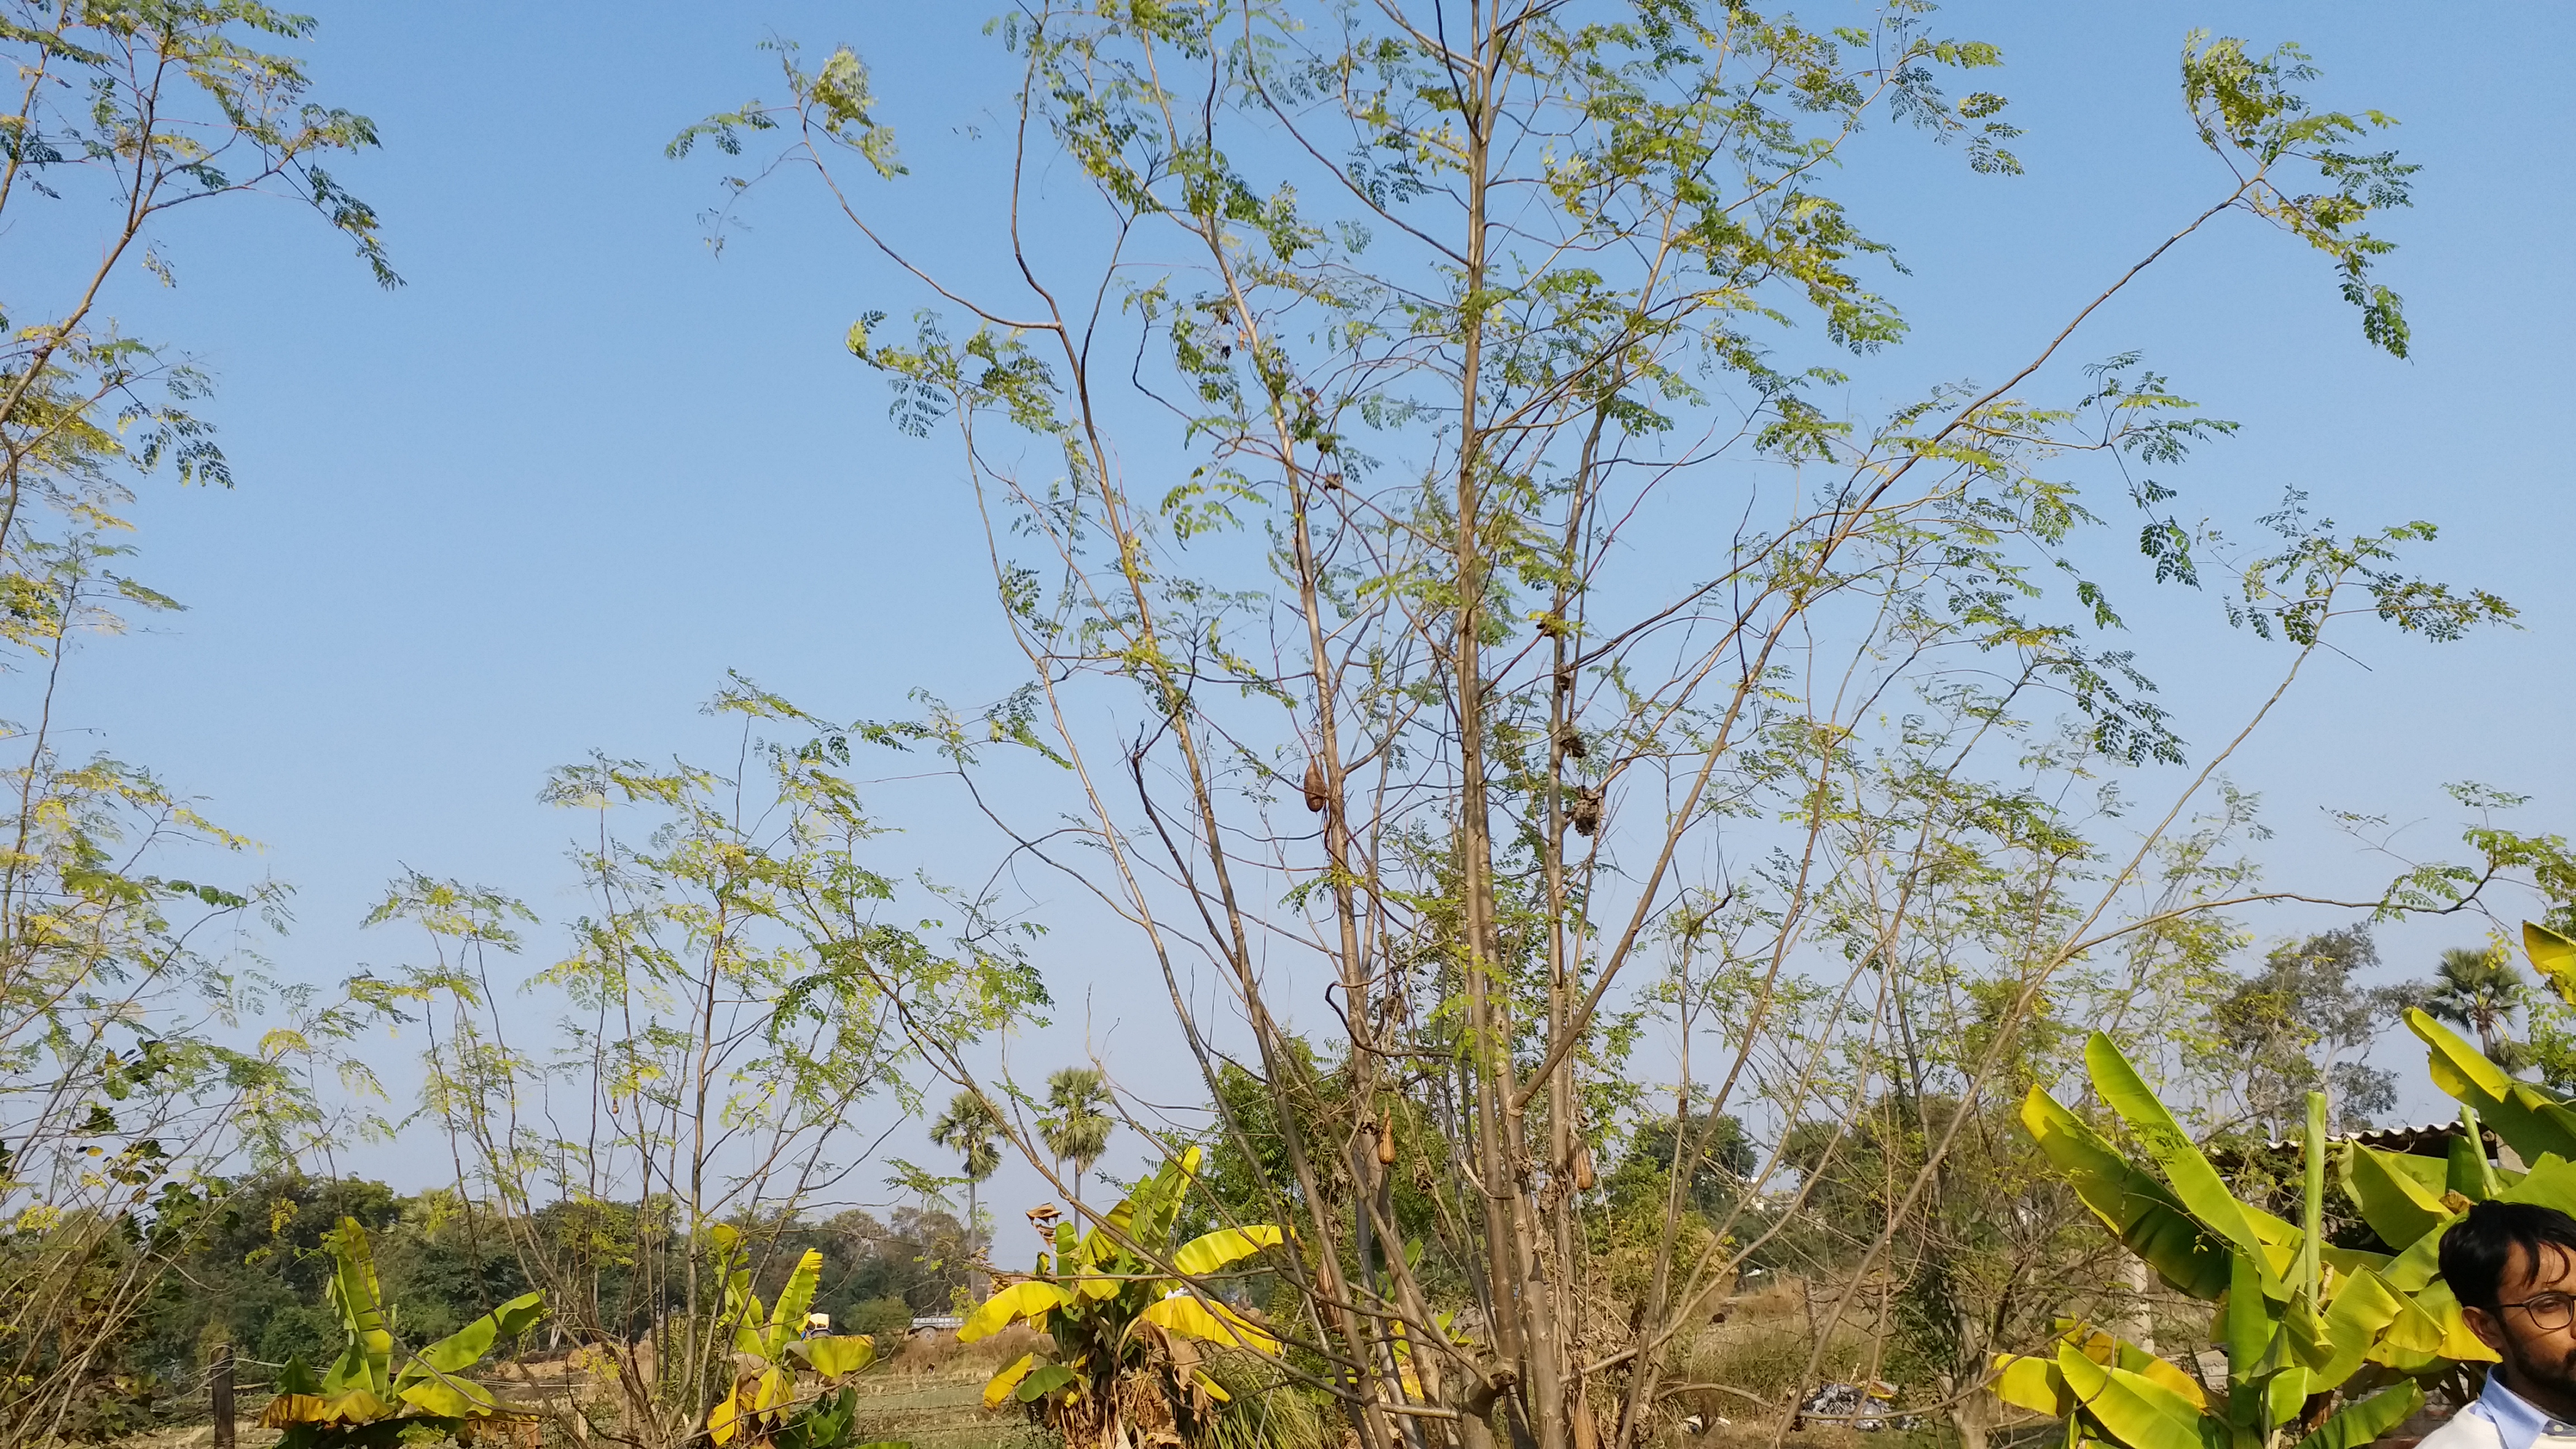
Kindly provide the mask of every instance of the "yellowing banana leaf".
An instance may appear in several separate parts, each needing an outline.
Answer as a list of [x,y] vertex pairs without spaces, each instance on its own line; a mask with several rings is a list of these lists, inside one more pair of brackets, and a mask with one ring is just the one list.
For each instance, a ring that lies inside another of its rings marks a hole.
[[1243,1346],[1265,1354],[1277,1354],[1280,1343],[1272,1334],[1221,1304],[1210,1304],[1185,1293],[1158,1300],[1138,1315],[1141,1321],[1153,1323],[1180,1337]]
[[2179,1394],[2136,1373],[2095,1363],[2073,1344],[2061,1344],[2056,1361],[2062,1378],[2083,1408],[2127,1449],[2214,1449],[2219,1440],[2213,1424]]
[[467,1379],[455,1376],[425,1376],[409,1381],[398,1393],[399,1399],[427,1414],[443,1417],[458,1418],[490,1413],[497,1405],[490,1391]]
[[2370,1356],[2371,1361],[2401,1366],[2415,1358],[2436,1355],[2447,1338],[2443,1328],[2414,1298],[2401,1296],[2400,1311],[2384,1331]]
[[2524,922],[2523,941],[2527,955],[2537,972],[2571,1005],[2576,1005],[2576,942],[2534,922]]
[[2361,1449],[2408,1419],[2423,1403],[2422,1391],[2414,1381],[2407,1379],[2344,1407],[2299,1442],[2297,1449]]
[[2487,1125],[2528,1161],[2547,1153],[2576,1159],[2576,1114],[2526,1085],[2515,1081],[2463,1039],[2419,1009],[2408,1008],[2405,1017],[2408,1027],[2428,1045],[2430,1074],[2438,1088],[2468,1106],[2476,1108]]
[[994,1333],[1015,1319],[1027,1318],[1032,1327],[1043,1329],[1042,1318],[1072,1302],[1070,1295],[1052,1283],[1030,1280],[1014,1284],[999,1291],[969,1315],[958,1331],[958,1340],[962,1343],[977,1341]]
[[818,1374],[827,1379],[835,1379],[864,1370],[876,1361],[876,1348],[872,1337],[865,1335],[832,1335],[796,1340],[790,1344],[790,1352]]
[[746,1420],[783,1408],[793,1400],[793,1382],[785,1373],[773,1368],[765,1370],[754,1378],[740,1380],[709,1413],[708,1432],[713,1442],[724,1445],[740,1435]]
[[2329,1351],[2321,1362],[2313,1363],[2312,1392],[2338,1387],[2360,1368],[2382,1334],[2408,1306],[2406,1299],[2390,1288],[2378,1274],[2366,1271],[2345,1277],[2320,1324],[2320,1336]]
[[[2085,1056],[2092,1077],[2106,1102],[2126,1121],[2150,1156],[2162,1167],[2174,1197],[2194,1219],[2237,1248],[2255,1254],[2264,1271],[2266,1295],[2278,1297],[2283,1293],[2271,1256],[2263,1251],[2267,1237],[2281,1247],[2280,1231],[2258,1232],[2254,1211],[2238,1200],[2179,1124],[2107,1036],[2096,1031],[2088,1041]],[[2297,1236],[2292,1228],[2289,1241],[2295,1243]]]
[[1036,1364],[1035,1354],[1026,1354],[994,1375],[988,1382],[982,1393],[982,1401],[987,1409],[997,1409],[1005,1399],[1010,1398],[1019,1382],[1029,1374]]
[[1283,1240],[1282,1229],[1276,1225],[1260,1224],[1208,1233],[1182,1246],[1174,1256],[1174,1265],[1182,1274],[1194,1276],[1208,1273],[1266,1248],[1279,1246]]
[[[2209,1407],[2205,1387],[2179,1366],[2164,1358],[2133,1349],[2122,1355],[2123,1361],[2120,1366],[2172,1391],[2191,1404],[2196,1411],[2205,1413]],[[2130,1361],[2132,1354],[2143,1359],[2143,1363]]]
[[2037,1356],[1997,1354],[1994,1361],[1997,1373],[1990,1388],[2002,1401],[2048,1417],[2063,1419],[2074,1412],[2075,1399],[2053,1359]]
[[2445,1358],[2486,1362],[2498,1361],[2498,1355],[2479,1340],[2466,1324],[2455,1296],[2447,1283],[2435,1280],[2413,1296],[2415,1304],[2440,1327],[2443,1337],[2437,1352]]
[[2055,1321],[2063,1342],[2072,1344],[2095,1364],[2119,1367],[2165,1385],[2192,1402],[2196,1409],[2207,1410],[2205,1389],[2181,1368],[2149,1351],[2080,1320],[2062,1318]]
[[2034,1086],[2021,1109],[2024,1124],[2053,1164],[2065,1175],[2084,1203],[2122,1243],[2152,1267],[2173,1290],[2204,1299],[2216,1298],[2228,1282],[2228,1256],[2224,1243],[2198,1225],[2165,1185],[2130,1162],[2045,1091]]
[[1231,1402],[1231,1394],[1215,1381],[1202,1371],[1192,1370],[1192,1378],[1196,1385],[1213,1400],[1220,1404]]
[[281,1393],[272,1397],[262,1412],[260,1423],[265,1428],[282,1429],[298,1424],[321,1423],[328,1403],[320,1395],[304,1393]]
[[[2402,1251],[2451,1216],[2440,1200],[2442,1188],[2429,1184],[2404,1156],[2356,1144],[2338,1160],[2342,1183],[2366,1222],[2384,1243]],[[2433,1158],[2412,1160],[2440,1166]]]

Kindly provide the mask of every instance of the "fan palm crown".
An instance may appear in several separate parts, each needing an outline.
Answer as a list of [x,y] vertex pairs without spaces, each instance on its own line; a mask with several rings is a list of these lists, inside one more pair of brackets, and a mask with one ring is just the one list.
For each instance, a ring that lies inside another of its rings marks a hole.
[[1104,1153],[1115,1124],[1105,1110],[1112,1100],[1105,1074],[1094,1067],[1065,1067],[1048,1076],[1047,1114],[1040,1123],[1043,1140],[1061,1165],[1071,1164],[1075,1199],[1080,1199],[1083,1179]]

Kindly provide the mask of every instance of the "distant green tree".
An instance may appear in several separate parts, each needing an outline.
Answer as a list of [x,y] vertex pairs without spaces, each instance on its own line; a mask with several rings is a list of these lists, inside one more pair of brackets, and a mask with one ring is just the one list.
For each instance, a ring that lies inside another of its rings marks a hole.
[[2210,1023],[2217,1059],[2225,1067],[2250,1130],[2272,1139],[2288,1136],[2304,1119],[2306,1093],[2326,1090],[2344,1130],[2359,1130],[2396,1105],[2394,1075],[2361,1059],[2360,1054],[2395,1018],[2394,1003],[2405,991],[2374,990],[2356,983],[2355,975],[2379,964],[2380,956],[2366,926],[2358,924],[2284,943],[2268,953],[2259,968],[2242,976],[2213,1006]]

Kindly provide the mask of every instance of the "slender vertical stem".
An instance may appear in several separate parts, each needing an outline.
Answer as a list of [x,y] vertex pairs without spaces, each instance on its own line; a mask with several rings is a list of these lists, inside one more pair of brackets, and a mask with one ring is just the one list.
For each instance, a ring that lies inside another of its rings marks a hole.
[[2300,1268],[2300,1283],[2312,1308],[2317,1304],[2321,1292],[2320,1249],[2322,1235],[2327,1119],[2327,1098],[2323,1092],[2309,1092],[2306,1100],[2305,1171]]

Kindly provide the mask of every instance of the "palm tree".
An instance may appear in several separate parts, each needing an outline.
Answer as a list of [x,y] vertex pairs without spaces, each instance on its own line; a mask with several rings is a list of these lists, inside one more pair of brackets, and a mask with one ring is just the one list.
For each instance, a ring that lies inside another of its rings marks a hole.
[[1043,1139],[1062,1169],[1067,1161],[1072,1165],[1077,1208],[1084,1177],[1103,1154],[1115,1123],[1104,1110],[1112,1101],[1104,1073],[1095,1068],[1069,1067],[1057,1070],[1048,1077],[1048,1113],[1039,1121]]
[[[1001,1157],[995,1141],[1005,1126],[988,1101],[979,1093],[971,1089],[958,1092],[943,1113],[929,1128],[933,1144],[960,1153],[968,1190],[968,1239],[970,1253],[981,1247],[982,1222],[978,1199],[978,1185],[998,1169]],[[973,1288],[978,1295],[983,1291],[981,1274],[977,1271]]]
[[2451,948],[2442,952],[2436,973],[2422,1004],[2425,1011],[2438,1019],[2474,1030],[2487,1057],[2510,1071],[2520,1065],[2523,1045],[2503,1035],[2520,1004],[2526,985],[2518,968],[2497,949]]

